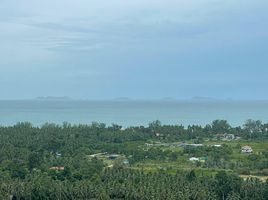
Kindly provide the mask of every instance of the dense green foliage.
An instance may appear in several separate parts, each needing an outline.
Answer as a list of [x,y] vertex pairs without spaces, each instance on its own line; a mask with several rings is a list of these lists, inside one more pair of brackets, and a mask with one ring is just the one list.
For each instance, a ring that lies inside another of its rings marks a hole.
[[[237,169],[246,171],[257,170],[265,172],[268,168],[268,149],[261,152],[243,157],[235,154],[242,148],[239,143],[234,147],[225,144],[220,148],[212,146],[203,146],[199,148],[185,148],[181,151],[176,151],[158,146],[152,146],[147,149],[145,143],[168,143],[188,141],[199,143],[210,140],[220,134],[233,134],[245,140],[255,141],[268,139],[268,124],[263,124],[259,121],[248,120],[243,127],[231,127],[225,120],[216,120],[210,125],[204,127],[198,126],[163,125],[158,121],[150,123],[148,127],[131,127],[124,129],[118,125],[107,126],[101,123],[93,123],[89,125],[72,125],[65,123],[61,126],[53,124],[46,124],[41,127],[34,127],[29,123],[20,123],[14,126],[0,128],[0,199],[6,199],[10,198],[17,199],[268,199],[268,183],[252,178],[244,181],[237,174]],[[161,168],[155,171],[146,170],[138,166],[147,161],[166,162],[174,162],[178,165],[186,164],[181,162],[187,156],[206,157],[206,161],[202,163],[198,162],[193,165],[188,163],[191,167],[187,170],[177,170],[173,173]],[[114,161],[101,159],[91,155],[107,151],[107,154],[119,154],[129,161],[129,165],[125,165],[119,160]],[[197,173],[195,169],[218,169],[217,173]],[[107,162],[111,162],[113,167],[109,167]]]

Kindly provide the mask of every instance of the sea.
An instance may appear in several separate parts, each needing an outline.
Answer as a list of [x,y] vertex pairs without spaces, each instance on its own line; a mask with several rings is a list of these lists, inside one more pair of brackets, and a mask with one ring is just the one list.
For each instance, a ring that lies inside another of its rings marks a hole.
[[36,126],[41,126],[46,123],[52,123],[61,124],[64,122],[68,122],[72,124],[90,124],[93,122],[100,122],[108,125],[117,124],[124,127],[137,126],[148,126],[149,123],[155,120],[160,120],[163,124],[182,125],[186,126],[191,125],[199,125],[204,126],[217,119],[225,119],[233,126],[242,126],[247,119],[261,120],[264,124],[268,122],[268,101],[235,101],[231,100],[221,101],[197,101],[193,100],[177,101],[141,101],[127,100],[121,101],[113,100],[109,101],[69,100],[68,101],[62,100],[51,101],[43,100],[0,100],[0,126],[12,126],[19,122],[29,122]]

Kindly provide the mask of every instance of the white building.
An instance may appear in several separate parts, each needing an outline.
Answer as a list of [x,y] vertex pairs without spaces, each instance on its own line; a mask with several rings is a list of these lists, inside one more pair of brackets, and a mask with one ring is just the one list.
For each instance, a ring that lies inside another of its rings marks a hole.
[[241,150],[242,153],[252,153],[253,151],[253,149],[249,146],[243,146]]
[[193,157],[192,157],[188,160],[191,161],[199,161],[199,158]]

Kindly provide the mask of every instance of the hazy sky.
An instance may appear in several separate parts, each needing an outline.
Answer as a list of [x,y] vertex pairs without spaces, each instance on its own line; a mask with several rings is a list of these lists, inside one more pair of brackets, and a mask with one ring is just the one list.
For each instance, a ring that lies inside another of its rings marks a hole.
[[200,96],[219,98],[248,99],[268,99],[268,0],[262,0],[44,0],[0,0],[0,99],[12,99],[33,98],[39,96],[68,96],[73,98],[102,99],[107,99],[119,97],[127,97],[137,99],[151,99],[167,97],[182,99]]

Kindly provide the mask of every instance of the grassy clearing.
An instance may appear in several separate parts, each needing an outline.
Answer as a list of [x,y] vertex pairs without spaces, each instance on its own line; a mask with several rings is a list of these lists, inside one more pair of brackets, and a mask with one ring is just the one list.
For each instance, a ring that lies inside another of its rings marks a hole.
[[266,182],[268,180],[268,176],[260,176],[246,175],[238,175],[245,180],[252,178],[256,178],[262,181],[262,182]]
[[[180,170],[184,170],[188,171],[194,169],[198,174],[203,175],[211,176],[215,175],[219,171],[223,170],[231,172],[240,174],[239,170],[235,168],[233,170],[220,168],[202,168],[203,165],[199,166],[194,162],[189,161],[190,155],[183,154],[183,148],[178,146],[173,146],[164,145],[162,146],[157,146],[164,151],[168,151],[167,150],[178,153],[178,160],[174,161],[147,160],[137,163],[130,168],[137,169],[142,169],[146,171],[151,171],[151,172],[159,170],[164,170],[170,173],[175,173]],[[268,150],[268,141],[253,141],[241,140],[239,141],[206,141],[202,144],[209,146],[219,144],[225,144],[232,148],[232,153],[230,156],[230,162],[237,163],[244,163],[248,162],[248,154],[241,154],[241,147],[248,145],[252,147],[254,152],[252,153],[258,155],[267,150]],[[258,177],[262,180],[266,180],[268,176],[262,176],[262,171],[257,169],[249,171],[252,176],[244,175],[240,176],[244,178],[249,177]],[[190,140],[188,143],[192,143]]]

